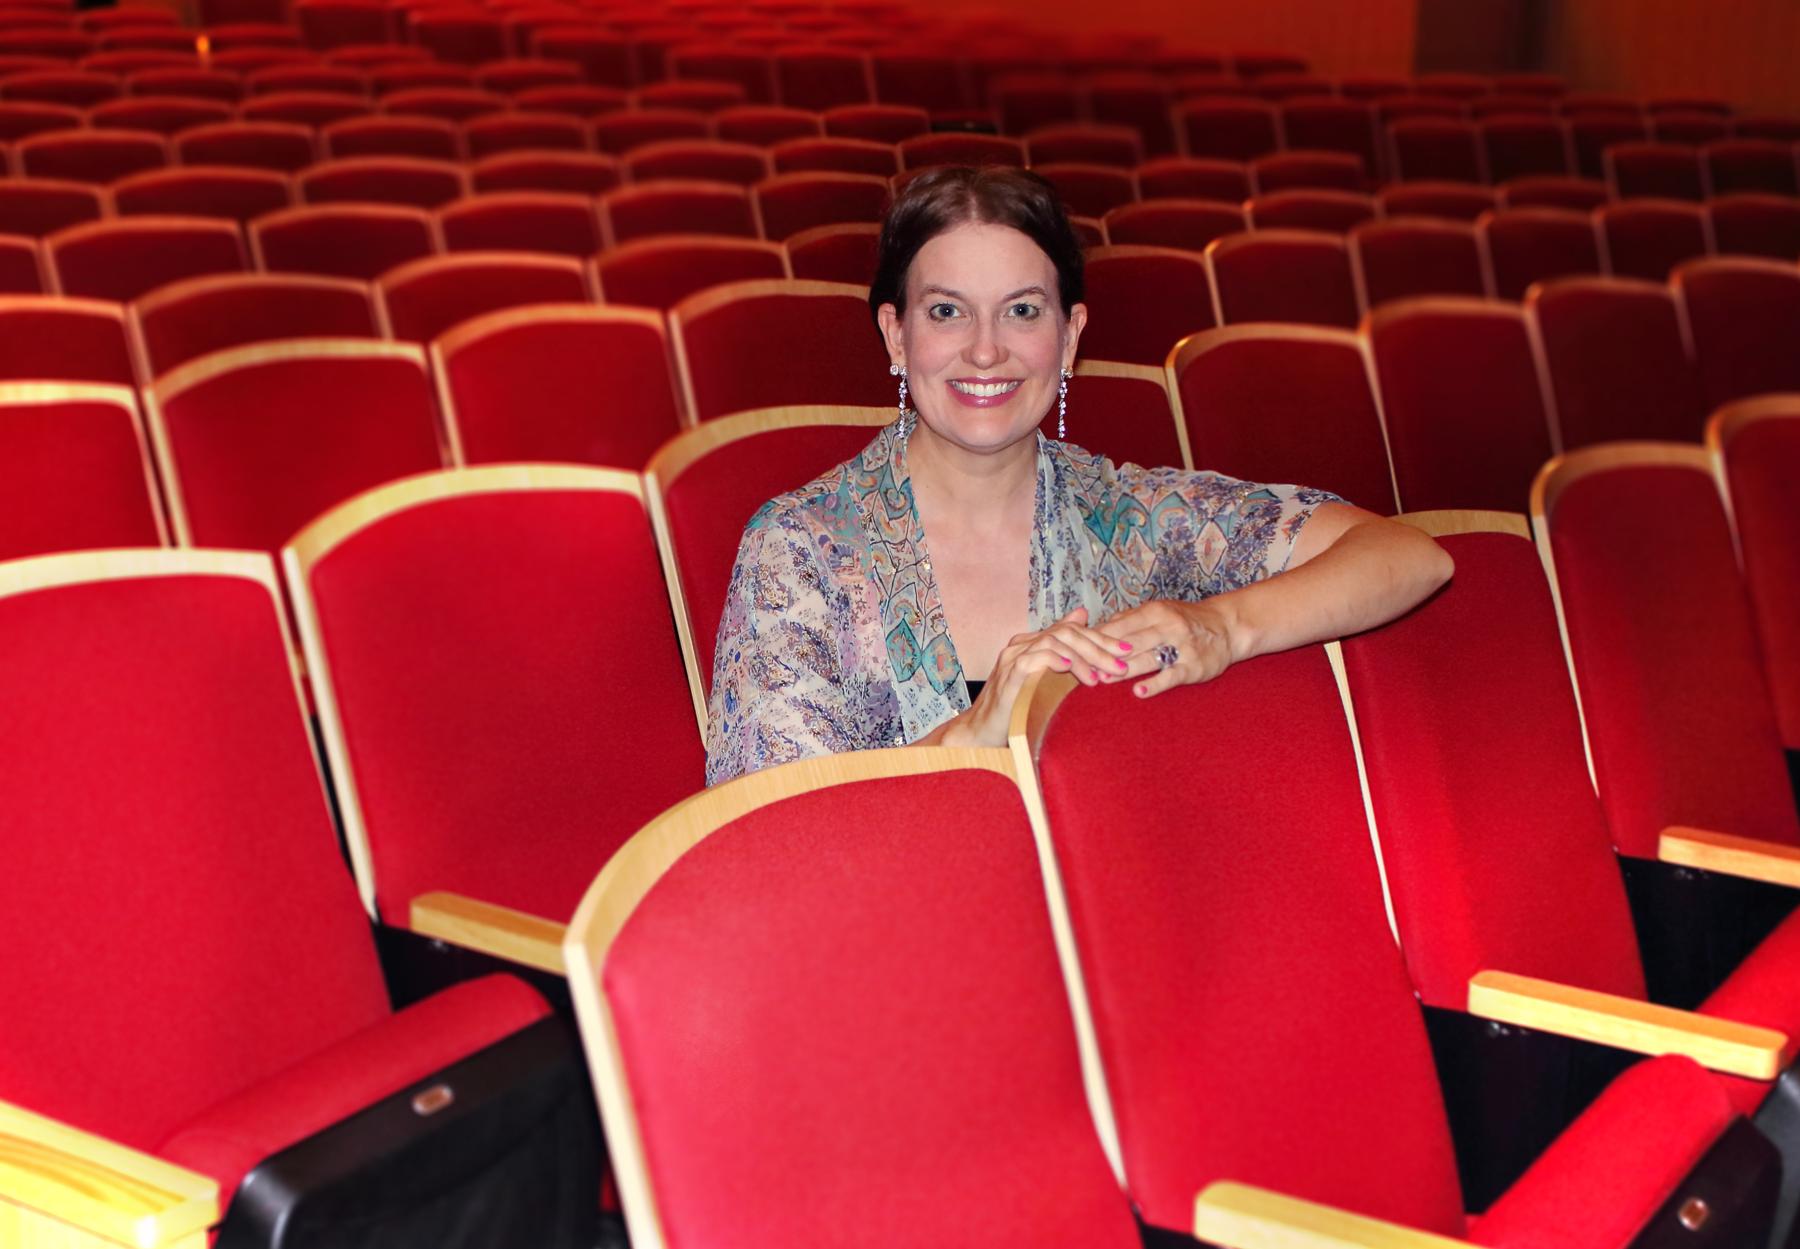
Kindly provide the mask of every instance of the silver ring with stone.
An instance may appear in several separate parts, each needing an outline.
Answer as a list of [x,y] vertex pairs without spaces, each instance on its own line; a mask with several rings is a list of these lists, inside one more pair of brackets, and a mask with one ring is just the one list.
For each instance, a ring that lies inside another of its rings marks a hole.
[[1175,665],[1180,659],[1180,653],[1178,647],[1172,644],[1163,644],[1156,649],[1155,656],[1160,667],[1166,669]]

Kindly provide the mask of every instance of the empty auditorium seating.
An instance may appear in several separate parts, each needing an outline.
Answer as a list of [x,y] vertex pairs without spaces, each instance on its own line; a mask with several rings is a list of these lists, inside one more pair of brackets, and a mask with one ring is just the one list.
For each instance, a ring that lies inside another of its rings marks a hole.
[[425,343],[464,320],[489,312],[530,304],[580,302],[591,297],[586,266],[574,258],[522,252],[480,251],[422,258],[390,269],[374,282],[376,298],[389,334],[397,340]]
[[1426,216],[1473,222],[1484,212],[1492,211],[1497,205],[1495,193],[1487,188],[1446,182],[1424,182],[1387,186],[1376,196],[1383,217]]
[[1236,206],[1253,194],[1247,165],[1241,162],[1195,158],[1165,157],[1147,161],[1137,169],[1140,193],[1143,200],[1174,198],[1211,200]]
[[493,192],[466,197],[447,205],[437,216],[447,252],[490,250],[541,252],[564,256],[588,258],[602,248],[599,222],[592,200],[585,195],[535,191]]
[[273,272],[297,272],[371,280],[395,265],[435,253],[439,242],[433,219],[423,210],[392,205],[340,204],[305,206],[266,216],[249,223],[249,238],[257,268]]
[[1214,326],[1215,320],[1204,260],[1196,253],[1166,248],[1115,245],[1090,250],[1087,255],[1085,301],[1091,315],[1081,343],[1082,355],[1091,358],[1159,366],[1176,343],[1188,334]]
[[629,93],[618,88],[584,83],[564,83],[532,87],[518,92],[513,96],[516,107],[539,112],[555,113],[587,120],[629,105]]
[[1116,166],[1125,169],[1133,169],[1143,161],[1143,142],[1138,130],[1129,127],[1094,124],[1048,126],[1034,130],[1025,135],[1028,157],[1033,166],[1049,163],[1069,163]]
[[224,71],[171,65],[162,67],[153,67],[127,73],[124,78],[125,95],[167,95],[235,103],[242,97],[242,81],[238,75]]
[[1758,193],[1739,193],[1713,197],[1706,203],[1706,213],[1716,251],[1722,256],[1737,255],[1760,256],[1784,260],[1800,257],[1800,204],[1793,197]]
[[186,166],[151,171],[119,180],[109,188],[115,208],[120,216],[147,214],[216,217],[242,224],[255,217],[292,206],[292,186],[287,178],[272,171],[231,167]]
[[456,125],[438,118],[379,115],[346,119],[322,127],[318,135],[322,154],[326,160],[375,156],[387,157],[396,156],[454,162],[462,157]]
[[957,164],[979,165],[994,164],[1023,166],[1027,160],[1022,141],[998,136],[969,133],[932,133],[902,140],[897,146],[903,169],[910,170],[936,165]]
[[1452,297],[1429,297],[1395,302],[1373,311],[1366,326],[1400,502],[1405,510],[1462,509],[1517,510],[1526,499],[1534,474],[1552,451],[1545,397],[1525,320],[1516,304]]
[[1346,234],[1354,227],[1375,217],[1376,208],[1374,199],[1358,192],[1314,189],[1301,189],[1261,194],[1248,201],[1245,207],[1247,220],[1252,229],[1301,229]]
[[788,237],[784,244],[793,278],[845,283],[867,287],[871,283],[877,262],[880,226],[871,223],[821,226],[799,232]]
[[683,423],[662,313],[639,308],[562,304],[490,313],[466,321],[435,339],[431,349],[455,462],[469,464],[521,461],[569,462],[638,469]]
[[118,96],[122,88],[119,79],[109,74],[65,68],[47,69],[10,73],[4,83],[0,83],[0,100],[46,103],[79,108],[89,108]]
[[437,14],[428,11],[410,14],[407,19],[412,39],[441,60],[472,66],[503,59],[508,52],[504,26],[499,19],[476,10],[463,9]]
[[1556,407],[1560,447],[1570,449],[1608,441],[1636,439],[1695,441],[1705,414],[1694,363],[1674,300],[1665,285],[1624,278],[1574,277],[1543,282],[1527,298],[1528,313],[1534,322]]
[[38,294],[45,291],[40,249],[36,240],[20,235],[0,234],[0,294]]
[[77,129],[83,126],[83,114],[79,108],[58,104],[10,101],[0,103],[0,141],[12,142],[35,134]]
[[1475,126],[1467,122],[1445,119],[1415,118],[1392,122],[1388,129],[1389,152],[1394,177],[1400,181],[1487,182]]
[[[522,57],[487,62],[477,66],[474,76],[476,87],[516,97],[532,89],[556,86],[579,86],[582,78],[580,67],[570,62],[539,58]],[[525,29],[522,23],[518,28]]]
[[469,172],[472,189],[477,192],[504,191],[533,191],[577,193],[586,196],[597,196],[617,188],[624,180],[623,169],[616,158],[595,153],[527,152],[500,155],[472,163]]
[[[0,381],[0,544],[0,560],[78,549],[156,546],[166,543],[166,531],[130,376],[125,386],[69,381]],[[0,299],[0,324],[5,330],[4,354],[8,357],[31,342],[54,353],[71,351],[72,344],[57,341],[70,328],[94,338],[93,328],[117,330],[89,312],[82,327],[78,310],[44,310],[30,327],[14,300]],[[64,373],[48,363],[29,376],[48,379]],[[11,359],[0,360],[7,376],[18,376]],[[13,334],[24,332],[26,339],[14,341]],[[117,345],[98,342],[101,350]]]
[[823,138],[823,130],[819,114],[808,110],[776,106],[741,105],[720,110],[713,118],[713,129],[716,137],[724,141],[771,147],[784,141],[799,138]]
[[250,98],[292,92],[343,95],[354,99],[369,96],[369,84],[366,76],[348,67],[319,64],[293,64],[272,66],[247,73],[243,78],[246,95]]
[[169,136],[191,126],[227,122],[235,118],[235,110],[231,105],[218,101],[199,100],[176,96],[135,96],[110,101],[90,111],[90,124],[104,129],[149,131]]
[[1704,198],[1704,178],[1697,149],[1692,146],[1650,142],[1620,142],[1609,145],[1603,153],[1604,175],[1615,198],[1655,198],[1697,201]]
[[1244,231],[1248,225],[1243,209],[1237,205],[1196,199],[1157,198],[1112,209],[1103,218],[1109,241],[1114,244],[1176,248],[1200,252],[1216,239]]
[[684,80],[651,82],[634,93],[634,102],[641,109],[673,110],[708,116],[728,108],[742,106],[748,98],[742,86],[733,82]]
[[676,79],[695,79],[736,84],[743,89],[743,101],[753,103],[776,103],[772,58],[768,55],[722,43],[697,42],[671,49],[667,62],[670,77]]
[[111,386],[133,386],[137,379],[122,310],[115,302],[63,296],[48,298],[32,294],[0,296],[0,380],[15,381],[39,380],[96,383]]
[[599,198],[599,206],[605,236],[615,245],[653,237],[680,234],[712,234],[750,239],[757,236],[753,205],[748,191],[741,187],[708,181],[672,179],[622,187]]
[[1476,226],[1493,278],[1493,293],[1504,299],[1521,299],[1534,282],[1565,276],[1601,273],[1602,265],[1593,221],[1584,213],[1555,208],[1515,208],[1483,215]]
[[76,224],[99,220],[104,213],[105,201],[99,188],[83,183],[34,178],[30,179],[0,179],[0,233],[36,238]]
[[775,175],[760,182],[751,189],[762,237],[781,242],[800,231],[818,226],[862,222],[879,223],[890,199],[887,180],[866,175],[816,172]]
[[899,171],[898,153],[893,144],[845,137],[789,139],[770,148],[771,166],[777,174],[812,171],[860,174],[888,178]]
[[1175,119],[1185,155],[1248,162],[1280,148],[1277,110],[1270,104],[1233,100],[1203,100],[1178,106]]
[[1608,201],[1608,192],[1604,183],[1598,180],[1578,177],[1524,177],[1510,180],[1499,187],[1500,206],[1504,208],[1543,207],[1588,212]]
[[[858,1238],[872,1247],[960,1239],[977,1223],[986,1235],[1035,1243],[1123,1249],[1139,1237],[1091,1120],[1028,825],[1003,752],[953,753],[929,749],[848,754],[766,774],[758,784],[715,790],[696,800],[679,821],[658,821],[626,846],[580,907],[566,946],[572,993],[592,1058],[609,1138],[626,1142],[619,1165],[634,1241],[664,1232],[674,1241],[734,1239],[749,1248],[806,1242],[832,1227],[859,1225]],[[820,854],[810,831],[841,822],[866,800],[909,810],[906,837],[862,836],[838,853]],[[692,896],[684,886],[716,898],[695,941]],[[786,1199],[780,1176],[810,1175],[804,1200]],[[888,1214],[872,1225],[862,1219],[872,1202]],[[741,1195],[727,1206],[711,1196],[722,1189]],[[852,1088],[862,1110],[842,1113]],[[753,892],[736,887],[749,878],[767,883]],[[803,931],[783,917],[807,916]],[[985,835],[968,838],[972,817]]]
[[19,172],[27,176],[103,184],[131,174],[162,167],[170,162],[167,142],[157,134],[127,130],[90,129],[45,132],[23,138],[15,144],[14,158]]
[[1603,249],[1604,268],[1609,274],[1663,281],[1677,264],[1706,254],[1710,250],[1705,213],[1698,205],[1647,198],[1609,204],[1595,211],[1594,219]]
[[1777,391],[1800,391],[1800,354],[1791,349],[1800,331],[1800,272],[1793,264],[1745,258],[1717,258],[1680,265],[1673,273],[1672,284],[1685,315],[1694,346],[1704,404],[1709,411],[1731,400]]
[[244,122],[240,121],[193,128],[176,136],[173,141],[178,164],[240,166],[292,173],[311,165],[316,156],[314,133],[309,127],[279,122]]
[[183,278],[242,270],[247,267],[242,237],[236,223],[211,218],[172,216],[136,216],[68,227],[43,240],[47,267],[57,293],[118,301],[131,300],[169,282]]
[[1354,328],[1360,316],[1346,242],[1341,236],[1303,230],[1263,230],[1221,238],[1207,247],[1206,258],[1219,325],[1258,321],[1275,321]]
[[922,108],[885,102],[875,104],[847,105],[823,110],[821,115],[825,135],[894,145],[904,139],[927,133],[930,127],[930,116]]
[[1051,183],[1070,212],[1077,216],[1101,217],[1113,208],[1136,202],[1137,192],[1131,173],[1127,170],[1107,165],[1068,163],[1047,163],[1035,166],[1034,171]]
[[1102,360],[1090,356],[1078,361],[1068,384],[1068,414],[1065,434],[1058,435],[1059,411],[1054,404],[1039,425],[1046,438],[1061,438],[1120,464],[1133,463],[1149,467],[1184,465],[1181,442],[1171,405],[1164,370],[1160,367]]
[[1286,101],[1281,107],[1282,124],[1287,147],[1301,151],[1338,153],[1358,159],[1366,173],[1372,175],[1384,166],[1376,140],[1376,121],[1374,111],[1369,105],[1345,99],[1314,97]]
[[509,152],[526,151],[585,151],[589,146],[586,127],[577,119],[554,113],[515,111],[474,118],[461,125],[464,146],[471,160]]
[[1763,139],[1741,138],[1706,144],[1701,151],[1709,194],[1715,196],[1739,192],[1760,192],[1790,196],[1800,193],[1800,172],[1797,168],[1792,144]]
[[462,124],[474,118],[507,111],[512,102],[502,95],[469,87],[441,86],[437,87],[415,87],[387,91],[378,98],[382,113],[403,115],[420,115]]
[[389,204],[425,209],[440,207],[466,193],[467,187],[466,173],[456,163],[397,156],[366,156],[319,162],[300,172],[295,179],[297,198],[304,204]]
[[1489,182],[1500,183],[1528,176],[1567,176],[1575,172],[1567,133],[1562,123],[1546,117],[1536,118],[1509,115],[1484,120],[1478,127],[1484,167]]
[[272,122],[317,128],[353,117],[366,116],[374,112],[374,105],[365,98],[347,96],[329,92],[289,91],[260,96],[249,96],[239,107],[240,116],[246,122]]
[[1288,190],[1331,190],[1360,193],[1366,189],[1367,179],[1362,158],[1350,154],[1324,151],[1288,151],[1260,158],[1250,163],[1250,176],[1258,194],[1263,196]]
[[1354,504],[1385,515],[1397,510],[1382,427],[1361,343],[1349,331],[1305,326],[1249,325],[1212,330],[1186,338],[1169,362],[1170,388],[1192,466],[1252,481],[1296,483],[1333,491]]
[[1462,223],[1428,218],[1400,218],[1363,224],[1349,232],[1350,253],[1361,305],[1366,311],[1392,299],[1431,294],[1482,296],[1489,294],[1476,229]]
[[[565,1032],[540,996],[512,977],[485,977],[394,1012],[357,897],[345,876],[297,688],[273,572],[266,555],[150,551],[122,558],[82,554],[9,568],[1,614],[8,664],[3,703],[33,729],[7,752],[3,787],[16,800],[3,907],[7,994],[43,1005],[45,1027],[11,1035],[0,1077],[10,1136],[45,1166],[40,1187],[9,1191],[12,1221],[27,1237],[101,1240],[121,1216],[100,1197],[114,1183],[132,1193],[130,1222],[269,1244],[299,1211],[322,1239],[404,1237],[445,1218],[469,1232],[575,1246],[592,1227],[598,1165],[594,1137],[571,1108],[582,1087]],[[541,1193],[532,1212],[496,1209],[485,1176],[492,1169]],[[426,1116],[419,1094],[451,1090],[458,1114]],[[162,1026],[120,1028],[119,1020],[161,1017]],[[54,1201],[71,1188],[93,1194],[87,1202]],[[376,1209],[365,1197],[371,1186],[394,1201]],[[142,905],[152,881],[159,905]]]
[[[345,823],[363,891],[386,924],[438,936],[424,910],[436,909],[453,923],[468,903],[556,924],[568,919],[586,883],[633,829],[702,785],[702,750],[652,529],[636,474],[592,467],[532,465],[465,469],[402,481],[327,513],[294,537],[283,553],[310,669],[322,687],[321,724],[334,773],[345,778]],[[556,971],[561,963],[553,938],[541,958],[502,945],[494,952]]]
[[195,358],[227,348],[287,338],[383,338],[370,288],[364,283],[347,279],[298,274],[245,273],[196,278],[165,285],[133,302],[129,316],[150,378],[155,378]]
[[790,46],[776,50],[773,59],[775,94],[784,106],[817,111],[831,108],[871,102],[874,98],[866,59],[854,52],[823,47]]
[[437,423],[423,349],[413,345],[342,339],[293,339],[214,351],[164,374],[145,391],[176,537],[180,544],[274,550],[328,508],[375,485],[442,466]]
[[1650,118],[1650,128],[1653,139],[1658,142],[1702,146],[1727,138],[1731,132],[1731,124],[1725,117],[1693,112],[1653,112]]
[[687,296],[708,287],[739,280],[786,277],[785,255],[779,244],[747,239],[735,239],[693,235],[671,234],[618,245],[599,257],[597,263],[602,296],[608,303],[622,303],[667,309]]

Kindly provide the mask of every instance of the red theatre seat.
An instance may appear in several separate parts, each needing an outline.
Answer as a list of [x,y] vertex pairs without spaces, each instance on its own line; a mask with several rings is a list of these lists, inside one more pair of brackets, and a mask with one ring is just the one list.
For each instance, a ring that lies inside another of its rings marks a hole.
[[1188,156],[1249,162],[1279,149],[1279,115],[1275,106],[1257,101],[1212,100],[1183,105],[1177,108],[1176,121],[1184,152]]
[[598,206],[605,236],[614,246],[647,238],[680,234],[705,234],[747,239],[758,237],[753,205],[749,192],[741,186],[703,181],[668,180],[623,187],[599,197]]
[[475,70],[474,81],[478,88],[516,97],[527,91],[548,87],[576,87],[582,83],[581,67],[572,62],[551,59],[523,57],[497,60],[479,65]]
[[[584,1087],[566,1030],[539,995],[514,977],[492,976],[455,986],[397,1013],[391,1008],[367,922],[342,865],[297,685],[272,566],[258,553],[141,551],[129,559],[83,554],[9,566],[0,600],[0,636],[10,657],[0,702],[34,729],[9,746],[0,779],[15,799],[0,906],[6,995],[42,1006],[44,1026],[10,1035],[0,1073],[9,1137],[75,1151],[82,1190],[98,1182],[129,1184],[138,1218],[194,1239],[274,1244],[299,1220],[323,1243],[431,1237],[434,1218],[474,1234],[571,1249],[593,1233],[598,1152],[575,1107]],[[9,1192],[14,1225],[67,1238],[68,1205],[22,1211]],[[531,1209],[495,1210],[495,1192],[543,1186]],[[421,1115],[419,1097],[437,1088],[454,1094],[455,1115]],[[163,1015],[161,1026],[120,1027]],[[152,882],[160,904],[140,905]]]
[[423,210],[390,205],[346,204],[301,207],[262,217],[249,225],[250,242],[257,268],[270,272],[296,272],[370,280],[396,265],[438,252],[439,241],[434,219]]
[[866,175],[812,172],[776,175],[757,184],[751,189],[763,238],[781,242],[802,231],[824,225],[880,222],[891,199],[886,179]]
[[446,206],[437,216],[447,252],[494,251],[535,252],[586,259],[602,249],[599,220],[591,198],[577,194],[522,191],[485,194],[466,197]]
[[968,133],[935,133],[903,140],[897,145],[903,169],[910,170],[939,165],[1026,165],[1026,153],[1022,141],[999,136]]
[[1304,229],[1347,235],[1355,227],[1376,218],[1376,203],[1371,197],[1355,191],[1300,189],[1260,194],[1246,203],[1247,220],[1253,230],[1282,229]]
[[115,98],[121,93],[121,82],[115,75],[72,69],[45,69],[10,73],[0,85],[0,99],[9,102],[36,102],[85,109]]
[[1382,425],[1361,341],[1350,331],[1308,326],[1248,325],[1211,330],[1186,338],[1168,362],[1170,388],[1193,466],[1249,481],[1301,484],[1327,490],[1380,515],[1397,510]]
[[1482,215],[1476,226],[1492,271],[1495,295],[1505,299],[1521,299],[1535,282],[1566,276],[1600,274],[1602,266],[1594,224],[1589,214],[1554,208],[1515,208]]
[[126,302],[168,283],[190,277],[239,271],[247,267],[243,239],[236,223],[212,218],[143,216],[73,226],[48,237],[43,243],[50,273],[57,293]]
[[1517,510],[1525,503],[1536,470],[1552,453],[1545,394],[1522,311],[1499,301],[1429,297],[1395,302],[1373,312],[1366,328],[1380,394],[1400,502],[1406,510],[1461,509]]
[[1800,173],[1792,144],[1762,139],[1738,139],[1708,143],[1701,152],[1707,176],[1709,194],[1716,196],[1739,192],[1760,192],[1777,195],[1792,196],[1800,192]]
[[1163,157],[1144,162],[1137,170],[1140,197],[1146,201],[1157,199],[1195,199],[1215,201],[1235,207],[1254,194],[1247,163],[1237,161],[1178,157]]
[[585,303],[537,306],[477,316],[437,337],[431,349],[455,461],[468,464],[529,461],[584,463],[637,470],[683,425],[662,313],[630,307],[601,308]]
[[428,50],[437,59],[457,64],[473,66],[504,59],[509,52],[505,28],[499,18],[480,11],[458,9],[437,13],[427,10],[411,14],[408,19],[412,40]]
[[752,145],[710,140],[668,140],[635,148],[622,158],[628,178],[637,183],[665,180],[700,180],[748,187],[768,176],[771,171],[768,153]]
[[1471,185],[1441,182],[1419,182],[1386,187],[1376,195],[1384,217],[1423,216],[1473,222],[1482,214],[1497,208],[1497,197],[1491,189]]
[[1507,181],[1499,187],[1500,208],[1557,208],[1588,213],[1608,201],[1609,193],[1604,183],[1598,180],[1581,177],[1524,177]]
[[239,75],[223,71],[170,65],[147,68],[124,74],[125,94],[129,96],[156,95],[218,101],[229,104],[236,104],[243,97],[242,81]]
[[870,68],[866,57],[851,51],[826,47],[796,47],[778,48],[772,57],[776,94],[782,104],[790,107],[818,111],[836,107],[868,103],[874,100]]
[[623,167],[615,157],[590,153],[547,152],[526,152],[501,155],[472,163],[468,172],[475,192],[526,191],[570,193],[591,197],[599,196],[620,186],[624,179]]
[[594,145],[600,152],[621,156],[641,147],[665,141],[706,139],[710,132],[705,116],[685,110],[640,106],[603,114],[592,121]]
[[312,164],[316,157],[314,132],[310,127],[278,122],[235,122],[194,128],[177,136],[173,142],[178,163],[184,165],[214,165],[256,168],[283,173],[294,173]]
[[293,206],[293,187],[288,177],[272,171],[224,166],[181,166],[139,174],[117,181],[110,189],[116,212],[123,217],[150,214],[223,218],[242,225],[256,217]]
[[851,138],[830,137],[791,139],[773,146],[770,150],[771,164],[776,173],[831,172],[879,176],[886,179],[900,171],[898,154],[893,144]]
[[244,122],[271,122],[305,126],[315,129],[349,118],[372,115],[375,110],[374,104],[365,97],[352,97],[329,92],[301,91],[288,91],[259,96],[250,96],[239,106],[240,116]]
[[1683,308],[1694,346],[1704,403],[1709,411],[1727,402],[1764,393],[1800,390],[1800,353],[1793,350],[1800,334],[1800,271],[1791,263],[1744,258],[1722,258],[1685,263],[1674,270],[1671,283]]
[[1604,176],[1616,199],[1656,198],[1698,201],[1705,197],[1704,178],[1698,149],[1693,146],[1651,142],[1619,142],[1608,145],[1603,154]]
[[720,140],[769,148],[795,138],[823,138],[823,129],[819,114],[810,110],[776,106],[741,105],[720,110],[713,118],[714,134]]
[[469,87],[445,86],[428,87],[421,86],[388,91],[379,97],[379,105],[384,113],[396,115],[418,115],[459,123],[483,116],[506,111],[511,107],[511,101],[502,95]]
[[324,159],[331,160],[359,157],[406,157],[429,160],[456,161],[463,155],[455,124],[436,118],[381,115],[351,118],[329,124],[320,130],[319,139]]
[[123,311],[116,302],[64,296],[48,297],[28,293],[0,296],[0,381],[41,380],[92,383],[110,386],[133,386],[137,380]]
[[370,288],[365,283],[347,279],[295,274],[245,273],[196,278],[170,284],[132,303],[130,317],[149,377],[156,378],[191,360],[223,349],[288,338],[383,338]]
[[879,104],[846,105],[824,110],[822,116],[824,133],[831,137],[857,139],[892,145],[911,137],[926,134],[930,128],[930,115],[922,108],[884,102]]
[[793,278],[844,283],[867,288],[872,281],[878,259],[880,226],[872,223],[816,226],[789,236],[784,244]]
[[414,345],[343,339],[294,339],[227,349],[193,360],[163,375],[145,392],[177,538],[180,544],[273,550],[330,507],[378,484],[442,466],[437,421],[423,349]]
[[1172,118],[1170,89],[1167,83],[1157,76],[1135,70],[1092,75],[1087,81],[1088,109],[1096,124],[1130,130],[1140,136],[1145,154],[1154,157],[1175,154],[1178,144]]
[[630,93],[620,88],[581,83],[565,83],[532,87],[518,92],[513,96],[516,107],[537,112],[554,113],[585,120],[629,106]]
[[1046,163],[1035,166],[1034,171],[1052,184],[1064,204],[1073,215],[1100,218],[1112,209],[1137,202],[1137,191],[1134,179],[1129,171],[1115,166],[1077,163]]
[[1081,352],[1093,358],[1159,366],[1182,338],[1216,324],[1204,259],[1192,251],[1142,246],[1114,245],[1088,251],[1085,276],[1089,321],[1081,340]]
[[30,179],[0,179],[0,233],[37,238],[77,224],[98,221],[105,213],[105,199],[101,189],[86,183],[34,178]]
[[1759,256],[1782,260],[1800,257],[1800,202],[1791,196],[1756,193],[1738,193],[1715,197],[1707,202],[1706,211],[1717,252],[1722,256]]
[[1144,144],[1136,129],[1122,126],[1096,124],[1078,124],[1042,127],[1027,133],[1025,139],[1029,161],[1034,166],[1050,163],[1069,163],[1112,166],[1127,170],[1134,169],[1143,162]]
[[1148,467],[1185,467],[1181,441],[1170,399],[1163,368],[1089,358],[1078,360],[1067,389],[1067,416],[1059,433],[1059,407],[1053,404],[1038,426],[1046,438],[1061,439],[1120,464],[1132,463]]
[[1602,244],[1606,271],[1612,275],[1664,281],[1678,264],[1705,255],[1711,250],[1704,210],[1697,205],[1670,200],[1642,199],[1609,204],[1596,211],[1595,219]]
[[23,138],[15,145],[14,158],[18,171],[27,177],[104,184],[135,173],[163,167],[169,163],[169,145],[161,136],[139,131],[87,129],[76,131],[54,131]]
[[1340,236],[1305,230],[1265,230],[1217,239],[1205,252],[1219,324],[1225,325],[1256,321],[1275,321],[1354,328],[1360,317],[1347,243]]
[[1482,297],[1489,293],[1476,229],[1463,223],[1422,218],[1401,218],[1360,225],[1349,233],[1350,253],[1362,308],[1368,310],[1395,299],[1423,295],[1456,295]]
[[1487,181],[1477,131],[1472,124],[1459,120],[1419,118],[1393,122],[1388,129],[1389,149],[1395,178],[1402,181],[1426,181],[1480,183]]
[[1367,176],[1375,176],[1383,167],[1383,158],[1377,143],[1377,124],[1375,110],[1369,104],[1325,96],[1287,101],[1281,107],[1282,126],[1287,146],[1298,151],[1347,155],[1359,160]]
[[147,131],[169,136],[196,125],[213,124],[234,120],[236,112],[232,105],[220,101],[200,100],[177,96],[134,96],[107,102],[94,108],[90,114],[90,124],[102,129]]
[[1367,189],[1366,165],[1361,157],[1344,153],[1324,151],[1289,151],[1259,158],[1250,164],[1252,182],[1259,196],[1294,190],[1333,190],[1342,192],[1361,193]]
[[244,75],[245,95],[252,98],[292,92],[341,95],[356,100],[365,99],[370,93],[370,85],[366,75],[344,66],[317,64],[272,65]]
[[582,152],[590,149],[587,127],[578,119],[555,113],[517,111],[472,119],[461,126],[464,148],[472,160],[510,152],[537,151],[563,151]]
[[426,209],[437,208],[462,196],[467,192],[467,172],[456,163],[405,157],[371,156],[320,162],[299,173],[295,180],[298,199],[304,204],[384,204]]
[[9,143],[36,134],[58,131],[78,130],[85,125],[81,109],[65,105],[28,102],[0,102],[0,141]]
[[41,251],[36,240],[22,235],[0,234],[0,294],[14,295],[19,294],[34,295],[44,292]]
[[1248,222],[1242,207],[1207,200],[1159,198],[1121,206],[1106,213],[1103,219],[1107,237],[1112,244],[1172,248],[1200,252],[1217,239],[1240,233],[1248,229]]
[[1527,176],[1568,176],[1575,172],[1569,138],[1564,123],[1545,117],[1499,116],[1480,122],[1479,130],[1485,169],[1490,182],[1500,183]]
[[585,264],[577,259],[524,252],[467,252],[414,260],[386,272],[375,282],[375,294],[390,336],[398,340],[425,343],[461,322],[482,314],[525,305],[578,302],[592,298]]
[[[136,400],[128,376],[126,386],[57,381],[0,381],[0,520],[0,561],[56,552],[88,549],[161,546],[168,540]],[[24,318],[10,300],[0,299],[0,322],[10,336]],[[30,331],[43,345],[52,313]],[[80,314],[72,308],[56,329],[68,328]],[[57,377],[57,370],[46,368],[31,375],[36,378]],[[21,344],[6,342],[5,355]]]

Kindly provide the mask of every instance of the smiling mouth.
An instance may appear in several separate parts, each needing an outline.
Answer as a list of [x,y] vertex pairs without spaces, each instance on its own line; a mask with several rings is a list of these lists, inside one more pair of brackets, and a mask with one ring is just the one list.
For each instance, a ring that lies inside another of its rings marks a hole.
[[953,378],[948,384],[951,388],[959,393],[980,398],[992,398],[1011,393],[1021,385],[1021,379],[1003,380],[989,382],[967,381]]

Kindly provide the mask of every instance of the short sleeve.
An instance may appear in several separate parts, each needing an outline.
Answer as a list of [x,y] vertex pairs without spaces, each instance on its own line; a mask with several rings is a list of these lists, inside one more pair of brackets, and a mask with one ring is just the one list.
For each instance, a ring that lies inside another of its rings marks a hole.
[[708,786],[780,763],[859,747],[846,730],[860,719],[847,704],[840,651],[842,633],[821,564],[799,520],[767,509],[752,520],[741,541],[718,633],[707,725],[707,782]]

